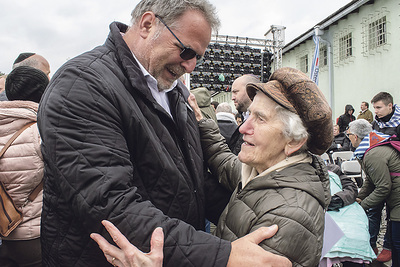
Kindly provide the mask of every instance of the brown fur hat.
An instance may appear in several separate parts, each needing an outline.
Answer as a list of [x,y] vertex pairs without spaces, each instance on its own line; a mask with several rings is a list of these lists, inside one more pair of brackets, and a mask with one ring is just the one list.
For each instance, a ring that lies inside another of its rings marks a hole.
[[310,78],[300,71],[296,69],[285,67],[277,70],[273,73],[267,83],[252,84],[248,84],[246,88],[250,99],[253,99],[257,90],[261,91],[283,107],[299,115],[308,131],[310,135],[307,145],[310,152],[319,155],[323,154],[330,146],[333,140],[333,135],[332,112],[330,106],[322,93],[314,82]]

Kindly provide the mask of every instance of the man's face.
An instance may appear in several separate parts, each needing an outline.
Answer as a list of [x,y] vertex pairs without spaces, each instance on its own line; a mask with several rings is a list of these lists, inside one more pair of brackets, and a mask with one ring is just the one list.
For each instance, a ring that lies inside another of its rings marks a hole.
[[238,78],[233,82],[232,87],[232,99],[234,103],[236,109],[240,112],[246,112],[251,103],[251,101],[246,91],[246,84],[247,84],[246,80],[243,76]]
[[285,151],[285,147],[288,143],[283,134],[283,123],[276,117],[276,108],[277,104],[270,98],[264,94],[259,92],[255,97],[249,108],[250,114],[249,118],[243,123],[239,129],[240,133],[242,133],[244,142],[241,147],[241,151],[238,156],[240,161],[254,168],[259,172],[261,172],[274,165],[286,157]]
[[366,107],[365,103],[361,103],[361,107],[360,107],[362,111],[365,111],[367,109],[367,105]]
[[373,105],[375,113],[378,118],[382,118],[388,115],[392,112],[392,103],[390,103],[387,105],[386,106],[382,100],[379,101],[375,102],[374,101]]
[[351,129],[348,129],[346,132],[346,136],[348,137],[351,142],[353,147],[356,148],[359,146],[360,142],[359,138],[358,138],[355,134],[351,133]]
[[[183,47],[179,42],[159,19],[155,17],[153,26],[150,30],[143,47],[144,53],[139,57],[143,60],[142,64],[151,75],[157,80],[159,90],[169,89],[175,80],[176,80],[185,73],[189,73],[193,71],[196,65],[196,58],[185,60],[179,57]],[[186,47],[190,47],[199,55],[203,56],[211,38],[211,27],[202,14],[197,11],[190,10],[185,13],[171,25],[167,24],[177,37]]]

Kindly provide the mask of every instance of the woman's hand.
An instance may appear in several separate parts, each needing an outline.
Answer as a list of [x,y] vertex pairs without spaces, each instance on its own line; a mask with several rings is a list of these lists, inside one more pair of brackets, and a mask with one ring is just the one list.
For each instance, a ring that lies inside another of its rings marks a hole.
[[161,267],[163,260],[163,254],[164,236],[162,228],[159,227],[154,230],[150,241],[151,249],[150,253],[144,253],[131,244],[126,238],[111,222],[104,220],[102,223],[111,236],[118,247],[112,245],[99,234],[93,233],[90,236],[93,240],[97,242],[100,248],[103,252],[108,262],[110,262],[113,266],[138,267]]
[[203,117],[203,116],[200,109],[198,105],[194,94],[192,93],[191,92],[189,98],[188,96],[188,101],[193,110],[195,114],[196,120],[199,121],[204,118]]

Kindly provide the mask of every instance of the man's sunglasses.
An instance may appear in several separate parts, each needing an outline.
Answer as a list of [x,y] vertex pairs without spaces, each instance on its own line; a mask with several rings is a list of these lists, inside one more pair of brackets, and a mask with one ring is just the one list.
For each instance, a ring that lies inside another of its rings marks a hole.
[[180,57],[184,60],[189,60],[195,57],[196,57],[196,66],[200,65],[203,61],[203,56],[197,54],[194,50],[189,47],[186,47],[178,38],[173,32],[161,18],[159,15],[155,15],[164,25],[171,33],[182,46],[184,48],[181,48],[182,50],[180,54]]

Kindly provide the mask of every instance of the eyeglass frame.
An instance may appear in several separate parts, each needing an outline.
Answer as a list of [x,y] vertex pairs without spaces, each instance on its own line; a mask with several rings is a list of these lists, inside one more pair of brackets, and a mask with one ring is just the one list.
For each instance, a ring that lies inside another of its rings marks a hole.
[[[203,63],[204,59],[204,57],[198,54],[191,48],[184,45],[180,40],[174,33],[167,25],[158,14],[154,16],[159,19],[162,23],[176,39],[183,47],[182,49],[180,46],[181,51],[180,56],[183,60],[189,60],[196,57],[196,66],[197,66]],[[189,57],[185,56],[185,54],[189,54],[190,55]]]
[[356,134],[350,133],[344,132],[346,133],[344,133],[347,138],[349,138],[349,136],[354,135]]

